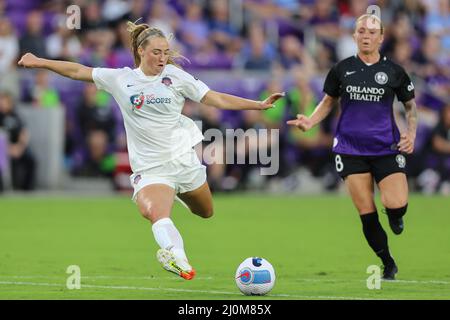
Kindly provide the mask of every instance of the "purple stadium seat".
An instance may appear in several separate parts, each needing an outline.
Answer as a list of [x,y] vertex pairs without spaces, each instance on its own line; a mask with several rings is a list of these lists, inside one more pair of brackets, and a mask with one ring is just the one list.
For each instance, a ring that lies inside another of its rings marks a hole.
[[423,124],[419,124],[417,128],[415,144],[415,153],[420,152],[426,147],[429,141],[432,130],[433,129]]
[[31,1],[27,0],[7,0],[6,3],[6,9],[7,11],[14,10],[26,12],[30,11],[30,10],[38,8],[44,1],[40,0],[35,0]]
[[132,55],[128,49],[120,48],[122,49],[117,49],[115,52],[116,63],[116,67],[119,68],[127,67],[134,68],[134,61]]
[[26,27],[26,20],[27,12],[23,11],[12,10],[7,12],[7,17],[10,19],[11,23],[19,37],[25,33]]
[[6,134],[2,131],[0,129],[0,172],[4,173],[6,169],[9,168],[8,163],[9,159],[8,158],[8,143]]
[[56,23],[57,16],[52,12],[45,11],[43,14],[43,19],[44,23],[43,30],[44,35],[47,36],[51,34],[55,31]]

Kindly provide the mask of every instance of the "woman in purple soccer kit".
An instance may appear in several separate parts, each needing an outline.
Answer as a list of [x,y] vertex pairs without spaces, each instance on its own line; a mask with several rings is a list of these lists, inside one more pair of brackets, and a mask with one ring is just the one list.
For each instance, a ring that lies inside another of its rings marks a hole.
[[[339,101],[342,109],[335,135],[333,147],[337,172],[343,179],[354,204],[359,213],[363,227],[363,232],[369,245],[384,264],[383,279],[394,281],[398,268],[389,251],[387,235],[379,221],[374,198],[374,179],[380,191],[381,200],[386,212],[392,232],[399,235],[403,230],[403,217],[407,210],[408,198],[408,187],[406,173],[406,159],[404,155],[413,153],[417,119],[413,84],[403,68],[380,54],[379,49],[383,41],[383,24],[377,16],[366,14],[357,19],[355,31],[353,36],[358,48],[357,54],[337,63],[328,73],[324,86],[325,95],[311,116],[297,115],[297,119],[286,122],[305,132],[319,123],[328,115],[335,104]],[[401,135],[393,117],[393,104],[395,96],[405,105],[408,127]]]

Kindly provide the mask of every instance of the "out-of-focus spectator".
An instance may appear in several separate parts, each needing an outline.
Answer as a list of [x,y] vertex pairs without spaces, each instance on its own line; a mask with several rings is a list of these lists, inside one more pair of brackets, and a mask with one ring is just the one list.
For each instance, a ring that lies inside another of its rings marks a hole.
[[203,16],[203,9],[198,3],[194,2],[187,7],[186,15],[180,24],[179,32],[180,34],[180,38],[189,50],[195,51],[206,45],[208,41],[209,32],[208,27]]
[[36,10],[29,13],[27,17],[26,30],[25,34],[20,38],[20,55],[30,52],[40,57],[48,57],[45,45],[45,38],[43,32],[43,19],[42,12]]
[[103,91],[97,91],[96,86],[92,83],[90,83],[85,86],[83,99],[78,109],[78,118],[81,131],[84,137],[88,137],[92,131],[103,131],[108,138],[108,143],[114,143],[116,123],[112,108],[111,109],[109,95]]
[[315,4],[313,17],[310,19],[309,24],[313,27],[315,34],[318,38],[331,44],[335,44],[335,43],[339,36],[339,18],[338,13],[335,6],[335,1],[331,0],[317,0]]
[[395,20],[394,19],[394,24],[389,27],[385,28],[385,39],[382,48],[382,53],[387,55],[392,56],[397,43],[407,41],[414,51],[420,43],[418,39],[415,35],[413,27],[410,20],[408,16],[404,14],[399,14]]
[[315,68],[316,64],[298,38],[292,35],[284,37],[280,39],[280,62],[283,67],[288,70],[295,65],[302,64],[310,68]]
[[441,191],[449,196],[450,192],[450,104],[442,109],[441,114],[441,118],[438,124],[433,131],[432,136],[432,150],[435,154],[437,158],[437,163],[435,168],[440,176],[441,182]]
[[6,0],[0,0],[0,16],[2,16],[2,18],[5,14],[5,13],[6,9],[5,11],[7,5]]
[[316,70],[319,74],[323,74],[327,72],[333,65],[336,60],[335,56],[335,52],[332,47],[328,46],[326,46],[323,42],[319,42],[315,51],[314,62],[315,63],[309,64],[305,64],[305,66],[316,66]]
[[257,17],[265,20],[274,19],[290,19],[293,13],[299,13],[300,9],[303,9],[304,5],[298,1],[294,0],[244,0],[243,3],[244,7]]
[[[202,106],[199,108],[200,114],[201,128],[205,138],[202,142],[202,151],[203,161],[207,163],[208,182],[212,191],[220,191],[226,189],[223,184],[226,172],[225,143],[225,138],[224,140],[226,129],[221,120],[221,114],[219,109],[208,106]],[[192,101],[187,104],[192,106]]]
[[448,53],[450,53],[450,4],[448,0],[438,0],[438,6],[437,10],[429,12],[426,18],[426,28],[427,32],[433,34],[438,35],[441,41],[442,48]]
[[116,34],[112,30],[106,29],[99,29],[101,30],[91,31],[88,36],[89,40],[89,46],[85,46],[84,50],[81,55],[80,59],[82,63],[89,64],[93,66],[112,67],[112,68],[116,67],[117,62],[116,53],[112,49],[116,41]]
[[103,5],[102,8],[102,15],[105,20],[111,22],[115,22],[120,19],[126,14],[129,12],[130,8],[128,1],[122,0],[106,0]]
[[411,58],[412,58],[413,51],[411,47],[411,46],[407,40],[403,40],[397,42],[394,47],[392,58],[393,61],[400,65],[405,69],[408,74],[413,72],[414,70],[413,62]]
[[8,151],[10,159],[12,184],[13,189],[28,191],[33,189],[35,182],[35,160],[29,148],[29,134],[19,116],[14,110],[14,103],[12,95],[7,92],[0,92],[0,127],[8,133],[9,139],[9,144]]
[[115,159],[114,155],[115,147],[115,130],[116,124],[113,112],[110,103],[109,95],[103,91],[97,91],[96,86],[92,83],[88,83],[85,88],[82,101],[78,109],[78,124],[81,130],[81,133],[85,140],[80,147],[82,152],[82,158],[80,163],[75,165],[74,174],[79,176],[106,177],[112,177],[115,167]]
[[[283,123],[287,110],[287,97],[279,98],[275,103],[275,108],[271,108],[266,110],[262,112],[262,118],[265,124],[269,128],[273,128],[280,129],[283,127]],[[282,77],[278,76],[277,78],[276,76],[271,78],[266,87],[260,95],[259,99],[264,100],[269,97],[272,92],[283,92],[283,82]]]
[[131,0],[130,3],[130,8],[129,12],[125,15],[124,19],[128,20],[132,22],[136,22],[139,19],[143,18],[146,14],[147,4],[146,0]]
[[427,81],[437,76],[441,71],[445,69],[444,65],[442,69],[439,65],[442,55],[441,47],[439,38],[435,35],[429,35],[423,40],[422,45],[418,51],[413,55],[412,59],[416,64],[416,74]]
[[161,0],[155,0],[152,4],[150,10],[148,20],[148,24],[153,27],[160,29],[168,38],[172,34],[174,34],[177,29],[179,21],[179,18],[175,11],[170,8],[167,4],[167,1]]
[[[332,125],[333,117],[331,114],[320,126],[316,126],[306,132],[299,132],[299,130],[289,130],[291,143],[298,147],[300,165],[305,166],[310,169],[313,174],[317,176],[325,174],[324,170],[327,166],[331,157],[331,153],[330,148],[332,144],[333,134],[333,130]],[[301,68],[296,68],[293,73],[295,81],[292,89],[288,91],[288,98],[291,108],[291,112],[294,117],[298,114],[303,114],[310,116],[313,112],[318,102],[312,89],[310,84],[311,76]]]
[[2,78],[11,68],[15,67],[15,64],[19,50],[18,40],[14,32],[9,19],[5,17],[1,17],[0,20],[0,74]]
[[274,47],[268,42],[261,24],[257,22],[250,24],[249,31],[248,42],[244,46],[240,58],[239,64],[243,66],[244,69],[251,70],[269,70],[273,62],[276,57],[276,51]]
[[227,1],[219,0],[214,0],[210,2],[211,14],[209,24],[210,34],[210,38],[219,51],[225,51],[231,54],[235,53],[239,51],[240,44],[240,40],[238,32],[231,24],[229,18],[230,14],[228,5]]
[[32,103],[34,107],[49,108],[53,108],[60,107],[61,105],[60,97],[58,91],[51,86],[49,82],[49,72],[44,69],[40,69],[36,71],[34,85],[29,92],[25,93],[24,101]]
[[116,163],[113,153],[108,148],[108,136],[103,130],[92,130],[87,137],[87,155],[82,164],[78,167],[74,169],[74,173],[76,176],[95,177],[107,177],[112,178]]
[[[342,60],[356,54],[357,50],[357,46],[353,38],[353,35],[355,31],[355,24],[357,17],[365,14],[368,6],[368,0],[349,0],[348,3],[348,8],[345,8],[340,18],[340,34],[336,46],[336,53],[338,61]],[[341,10],[343,5],[341,2]]]
[[11,24],[8,18],[4,17],[0,17],[0,90],[6,90],[13,94],[14,98],[18,98],[20,94],[20,90],[16,66],[15,64],[19,50],[19,43]]
[[89,1],[83,9],[82,11],[83,15],[81,21],[81,28],[83,31],[88,33],[95,30],[103,29],[107,27],[107,22],[102,18],[101,13],[101,9],[100,4],[96,1]]
[[66,25],[66,17],[61,17],[63,18],[58,19],[56,25],[56,31],[48,36],[46,39],[46,49],[49,57],[53,59],[66,60],[76,60],[79,56],[82,49],[81,44],[78,38],[75,34],[73,30],[68,29]]

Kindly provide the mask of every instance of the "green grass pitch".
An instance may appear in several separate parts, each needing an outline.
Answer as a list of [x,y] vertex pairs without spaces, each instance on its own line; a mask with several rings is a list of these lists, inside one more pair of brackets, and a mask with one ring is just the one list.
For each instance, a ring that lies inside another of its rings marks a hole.
[[[179,204],[174,205],[173,220],[183,236],[188,257],[197,271],[197,277],[192,281],[186,281],[162,269],[155,257],[157,246],[152,236],[150,224],[140,216],[135,205],[127,197],[103,198],[58,198],[12,197],[0,199],[0,299],[249,299],[254,300],[277,299],[450,299],[450,199],[442,197],[427,197],[411,194],[403,235],[396,236],[390,231],[386,216],[380,214],[381,221],[389,237],[391,250],[400,270],[396,282],[382,282],[380,290],[368,290],[366,283],[368,266],[381,264],[363,239],[360,221],[348,196],[296,196],[238,195],[214,195],[215,217],[205,220],[191,214]],[[267,297],[246,297],[239,292],[234,282],[234,274],[239,263],[249,256],[261,256],[273,263],[277,278],[275,286]],[[67,269],[72,264],[81,268],[81,290],[70,290],[66,287]]]

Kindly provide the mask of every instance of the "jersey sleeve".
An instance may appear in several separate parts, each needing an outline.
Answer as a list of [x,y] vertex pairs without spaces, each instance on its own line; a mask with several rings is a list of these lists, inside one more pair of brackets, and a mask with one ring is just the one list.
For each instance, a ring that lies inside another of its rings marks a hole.
[[108,68],[93,68],[92,75],[95,84],[98,89],[104,90],[110,93],[114,91],[114,86],[118,77],[120,70],[116,69]]
[[194,77],[190,74],[178,68],[178,75],[181,81],[181,94],[186,98],[188,98],[196,102],[200,102],[204,96],[210,89],[206,84],[197,78]]
[[402,102],[406,102],[414,98],[415,97],[415,93],[414,86],[410,78],[403,68],[401,68],[399,72],[399,77],[398,86],[396,86],[395,90],[398,100]]
[[338,74],[337,67],[335,64],[330,70],[326,78],[324,85],[323,91],[328,95],[332,97],[339,97],[340,93],[339,94],[340,84],[339,76]]

